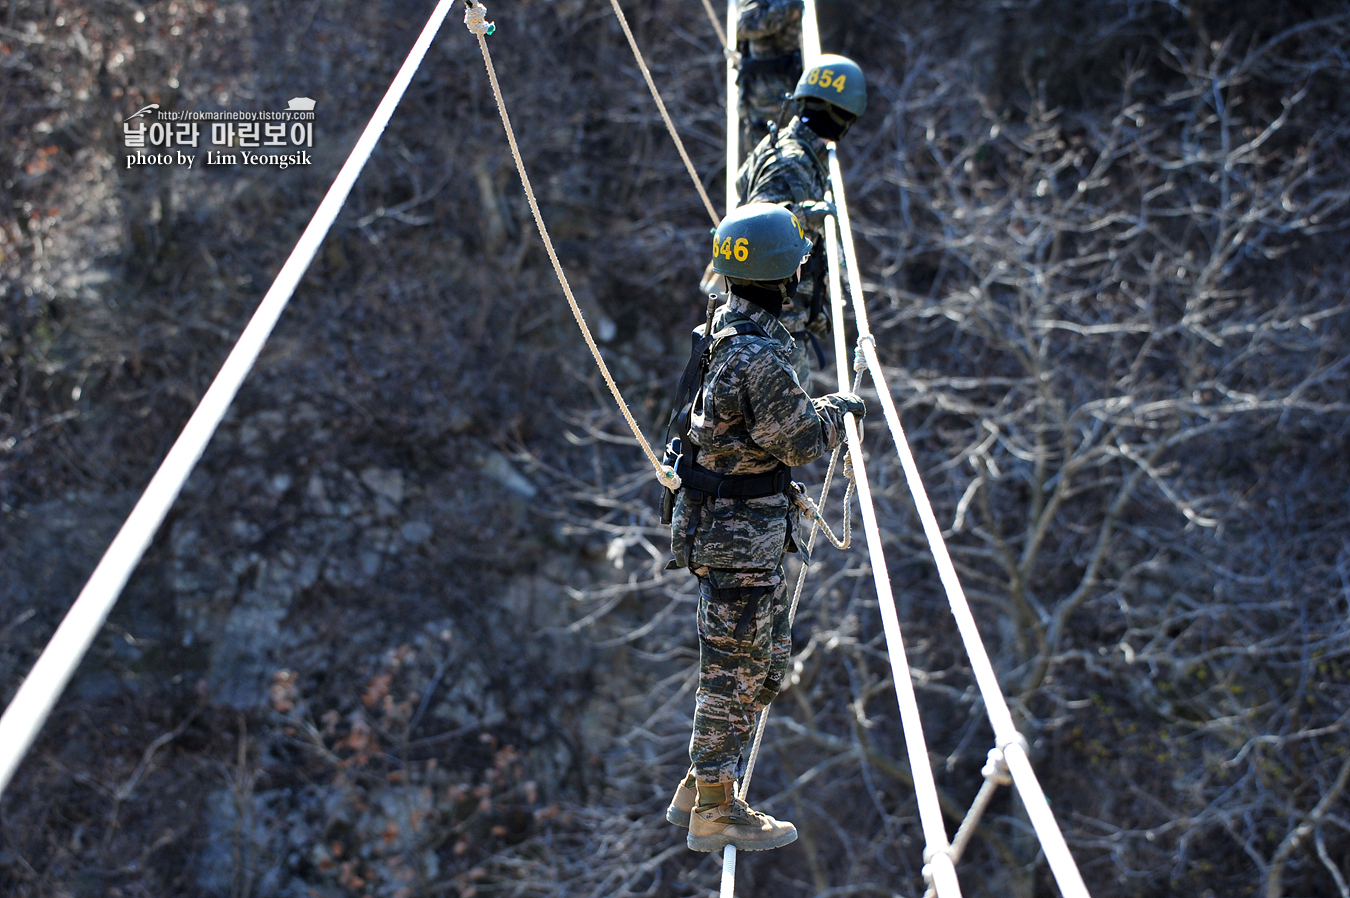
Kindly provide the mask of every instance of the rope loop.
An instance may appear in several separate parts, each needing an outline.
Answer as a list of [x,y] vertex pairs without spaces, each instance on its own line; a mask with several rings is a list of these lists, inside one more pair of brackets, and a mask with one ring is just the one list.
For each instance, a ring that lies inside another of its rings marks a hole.
[[673,467],[666,465],[661,465],[658,479],[661,485],[673,492],[679,491],[683,482]]
[[486,7],[475,0],[466,0],[466,8],[464,22],[467,28],[476,35],[483,36],[492,35],[495,31],[495,24],[486,20]]
[[799,512],[814,522],[818,523],[831,544],[841,550],[849,548],[851,544],[851,502],[853,487],[852,476],[845,494],[842,537],[836,536],[824,518],[817,503],[795,483],[790,491],[790,501]]

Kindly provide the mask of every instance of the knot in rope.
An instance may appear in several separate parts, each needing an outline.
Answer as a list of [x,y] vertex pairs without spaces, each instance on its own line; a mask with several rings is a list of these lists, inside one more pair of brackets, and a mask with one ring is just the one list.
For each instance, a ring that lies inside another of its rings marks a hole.
[[486,7],[480,3],[473,2],[473,0],[467,0],[464,21],[467,28],[476,35],[483,36],[492,35],[495,31],[495,24],[486,20]]
[[868,370],[868,366],[865,355],[863,351],[863,345],[864,341],[870,342],[874,351],[876,348],[876,340],[871,334],[867,334],[860,337],[855,345],[854,362],[854,372],[862,372]]
[[1012,785],[1012,778],[1002,750],[996,747],[988,752],[987,760],[982,770],[982,776],[987,780],[1003,786]]
[[816,502],[807,495],[800,484],[793,483],[789,490],[789,500],[792,507],[805,517],[819,524],[828,541],[838,549],[848,549],[851,544],[850,498],[853,485],[850,478],[850,485],[846,492],[842,536],[837,536],[826,521]]
[[659,468],[659,475],[658,479],[661,485],[673,492],[678,491],[681,487],[682,483],[681,479],[672,466],[662,465]]
[[1009,746],[1015,745],[1019,746],[1024,755],[1029,755],[1029,745],[1025,737],[1019,732],[1015,732],[1012,736],[996,740],[997,749],[1001,755],[1005,755]]

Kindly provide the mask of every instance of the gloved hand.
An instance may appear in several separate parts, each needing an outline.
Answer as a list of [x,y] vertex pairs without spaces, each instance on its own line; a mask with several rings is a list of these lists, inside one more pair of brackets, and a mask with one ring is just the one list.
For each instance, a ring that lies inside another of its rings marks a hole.
[[791,209],[795,210],[804,225],[810,230],[818,232],[823,228],[823,223],[826,216],[837,216],[836,206],[831,202],[823,200],[814,200],[790,205]]
[[815,402],[826,405],[844,413],[851,413],[855,415],[861,420],[866,414],[866,407],[864,401],[858,394],[851,392],[838,392],[821,397]]
[[822,310],[820,314],[813,319],[808,319],[806,326],[806,330],[811,333],[822,339],[828,338],[832,333],[832,320],[827,310]]

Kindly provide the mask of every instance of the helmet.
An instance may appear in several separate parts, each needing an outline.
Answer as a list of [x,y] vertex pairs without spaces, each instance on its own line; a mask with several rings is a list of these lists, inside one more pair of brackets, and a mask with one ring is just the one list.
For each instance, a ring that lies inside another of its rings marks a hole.
[[846,57],[830,54],[823,54],[815,59],[811,66],[804,71],[795,88],[793,99],[812,97],[818,98],[849,113],[855,118],[861,115],[866,106],[866,83],[864,75],[858,65]]
[[753,281],[777,281],[793,275],[812,246],[797,218],[783,206],[771,203],[757,202],[740,206],[728,214],[714,231],[712,270],[729,277]]

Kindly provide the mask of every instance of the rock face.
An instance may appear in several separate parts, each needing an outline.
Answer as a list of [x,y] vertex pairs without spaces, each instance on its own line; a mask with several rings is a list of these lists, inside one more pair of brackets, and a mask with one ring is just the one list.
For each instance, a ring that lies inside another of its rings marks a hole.
[[[195,473],[182,511],[165,528],[133,579],[70,693],[81,700],[136,692],[145,700],[187,676],[214,714],[238,714],[238,757],[201,806],[205,847],[195,863],[194,886],[205,894],[230,894],[245,868],[257,894],[305,897],[318,885],[388,896],[440,874],[438,854],[425,846],[449,833],[466,844],[527,833],[551,796],[571,781],[584,787],[613,722],[612,697],[594,687],[599,656],[587,633],[569,631],[567,588],[591,579],[583,567],[560,561],[533,572],[538,555],[516,551],[507,567],[487,556],[475,568],[460,543],[547,528],[518,504],[538,491],[513,462],[497,450],[484,453],[483,475],[466,488],[453,476],[427,481],[411,470],[381,465],[299,464],[274,450],[315,431],[304,409],[298,413],[246,415],[225,425],[214,449],[233,462]],[[52,630],[126,514],[133,498],[81,494],[30,509],[9,526],[0,552],[3,680],[11,690],[36,654],[12,649],[8,635],[24,627]],[[460,575],[429,590],[439,570]]]

